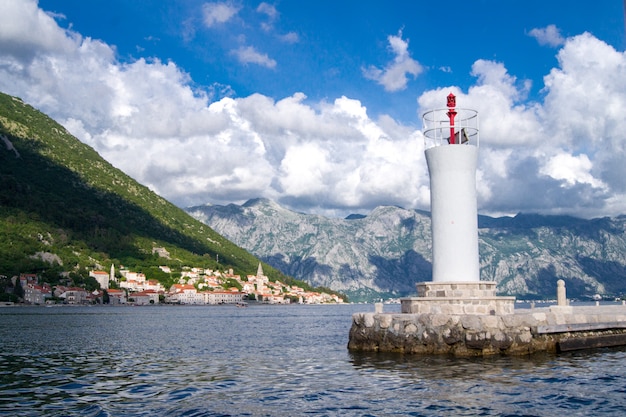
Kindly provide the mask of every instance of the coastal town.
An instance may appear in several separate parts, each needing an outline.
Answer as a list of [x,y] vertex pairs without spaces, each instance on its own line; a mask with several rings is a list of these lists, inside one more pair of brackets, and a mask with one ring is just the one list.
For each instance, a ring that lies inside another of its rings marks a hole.
[[[255,275],[248,275],[244,278],[233,273],[233,270],[221,271],[192,267],[186,267],[181,271],[179,281],[167,288],[157,280],[149,278],[143,273],[120,268],[117,272],[113,264],[109,271],[93,270],[88,273],[99,283],[99,289],[89,291],[84,288],[40,283],[37,274],[22,274],[13,278],[15,285],[19,284],[23,290],[23,303],[31,305],[44,305],[55,304],[78,305],[103,304],[116,305],[132,305],[136,306],[164,304],[193,305],[215,305],[232,304],[240,306],[247,306],[248,302],[256,302],[266,304],[310,304],[343,303],[343,299],[337,295],[321,292],[308,291],[295,285],[288,285],[279,281],[270,281],[263,271],[260,262]],[[173,273],[168,266],[159,266],[164,273]]]

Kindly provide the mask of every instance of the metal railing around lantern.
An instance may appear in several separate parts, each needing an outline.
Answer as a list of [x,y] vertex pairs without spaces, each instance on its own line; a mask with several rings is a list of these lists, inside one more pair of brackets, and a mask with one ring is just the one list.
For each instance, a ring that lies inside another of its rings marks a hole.
[[[437,146],[452,144],[468,145],[479,146],[479,124],[478,111],[464,108],[441,108],[427,111],[422,115],[424,142],[425,140],[425,149]],[[455,113],[451,118],[450,114],[451,111]]]

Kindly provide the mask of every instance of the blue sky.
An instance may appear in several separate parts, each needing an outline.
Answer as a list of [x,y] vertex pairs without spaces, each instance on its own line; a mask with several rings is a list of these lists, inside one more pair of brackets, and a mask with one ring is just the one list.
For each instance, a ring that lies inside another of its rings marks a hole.
[[381,204],[428,209],[429,199],[420,114],[427,108],[444,106],[447,93],[456,92],[459,105],[478,109],[481,116],[481,147],[478,177],[479,211],[486,214],[513,214],[518,212],[565,213],[586,217],[626,213],[626,170],[621,162],[626,154],[626,126],[616,107],[626,106],[626,69],[623,1],[452,1],[448,2],[298,1],[259,2],[239,1],[5,0],[0,6],[0,91],[19,96],[56,119],[113,164],[181,207],[205,203],[239,203],[254,197],[268,197],[297,210],[339,216],[354,212],[364,213]]
[[[586,31],[623,51],[625,42],[623,5],[618,1],[605,1],[594,7],[585,1],[451,1],[449,8],[438,2],[398,1],[286,1],[273,3],[140,0],[83,1],[79,0],[42,0],[39,7],[65,16],[57,19],[60,26],[115,46],[120,62],[131,62],[142,57],[156,57],[165,62],[170,60],[190,75],[197,87],[216,93],[215,99],[227,94],[236,98],[258,93],[279,99],[302,91],[311,102],[345,96],[362,101],[373,114],[388,114],[406,123],[421,123],[417,114],[416,97],[426,89],[455,85],[465,90],[476,81],[470,74],[472,64],[479,58],[505,63],[509,72],[519,78],[534,81],[529,97],[538,99],[543,83],[542,78],[557,62],[554,48],[542,46],[530,33],[534,29],[557,25],[561,37],[573,36]],[[408,82],[399,89],[390,91],[363,76],[363,69],[372,66],[382,68],[395,57],[389,49],[388,37],[400,34],[408,44],[410,57],[419,63],[421,69],[418,75],[407,74]],[[224,4],[235,13],[223,22],[215,18],[208,24],[209,4]],[[232,51],[249,48],[267,61],[247,62]]]

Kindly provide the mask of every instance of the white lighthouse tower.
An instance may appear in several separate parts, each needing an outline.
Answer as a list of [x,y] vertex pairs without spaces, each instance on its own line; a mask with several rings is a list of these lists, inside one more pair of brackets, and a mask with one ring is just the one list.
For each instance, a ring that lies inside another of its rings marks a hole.
[[417,284],[418,297],[402,299],[402,313],[487,314],[507,314],[513,311],[514,297],[496,297],[496,282],[480,280],[477,201],[476,194],[476,176],[479,136],[478,111],[456,107],[456,97],[450,93],[447,98],[447,107],[428,111],[423,116],[426,159],[430,176],[432,239],[432,282],[422,282]]
[[466,109],[457,109],[455,95],[451,94],[448,97],[448,109],[431,110],[423,115],[427,149],[425,153],[430,178],[432,229],[433,282],[478,282],[480,277],[479,270],[477,210],[476,187],[476,174],[479,138],[477,111]]

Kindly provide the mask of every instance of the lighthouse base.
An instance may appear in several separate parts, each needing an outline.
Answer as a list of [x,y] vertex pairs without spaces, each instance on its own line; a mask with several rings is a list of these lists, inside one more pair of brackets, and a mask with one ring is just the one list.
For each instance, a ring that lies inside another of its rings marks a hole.
[[515,297],[508,297],[496,296],[496,282],[488,281],[480,281],[478,282],[423,282],[417,284],[418,297],[401,298],[401,312],[408,314],[438,314],[481,315],[500,315],[513,314]]

